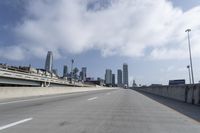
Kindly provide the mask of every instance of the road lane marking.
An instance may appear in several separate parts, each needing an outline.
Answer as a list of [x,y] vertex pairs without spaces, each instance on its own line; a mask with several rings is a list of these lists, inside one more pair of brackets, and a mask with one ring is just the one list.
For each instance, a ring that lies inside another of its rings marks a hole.
[[106,93],[106,95],[110,95],[110,93]]
[[92,97],[94,98],[89,98],[88,101],[94,100],[99,98],[97,97]]
[[0,127],[0,131],[14,126],[27,122],[33,119],[34,118],[29,118],[22,120],[12,123],[8,124],[9,125],[2,126]]

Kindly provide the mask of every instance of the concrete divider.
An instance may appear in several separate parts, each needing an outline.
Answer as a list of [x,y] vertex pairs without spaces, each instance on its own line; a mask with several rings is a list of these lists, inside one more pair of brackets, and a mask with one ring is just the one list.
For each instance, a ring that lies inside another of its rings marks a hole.
[[115,88],[99,87],[0,87],[0,100],[2,99],[15,98],[19,98],[33,96],[42,96],[46,95],[61,94],[77,92],[93,91],[96,90],[106,90],[113,89]]
[[144,87],[140,87],[134,88],[135,90],[142,91],[150,93],[161,96],[177,100],[188,103],[192,103],[195,104],[200,105],[200,84],[196,84],[194,85],[183,85],[167,86],[154,86]]

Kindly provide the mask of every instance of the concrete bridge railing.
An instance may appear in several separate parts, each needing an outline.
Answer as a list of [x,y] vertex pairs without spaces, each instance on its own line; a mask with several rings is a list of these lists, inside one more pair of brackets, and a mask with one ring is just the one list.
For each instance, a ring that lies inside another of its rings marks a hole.
[[188,103],[190,103],[200,105],[200,84],[196,84],[194,85],[182,85],[166,86],[154,86],[144,87],[140,87],[134,88],[135,90],[142,91],[157,95],[173,99]]

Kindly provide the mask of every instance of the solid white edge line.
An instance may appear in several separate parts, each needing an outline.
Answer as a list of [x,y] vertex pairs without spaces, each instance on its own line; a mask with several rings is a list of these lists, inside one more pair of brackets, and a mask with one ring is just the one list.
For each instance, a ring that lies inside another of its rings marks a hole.
[[94,97],[92,98],[87,99],[90,100],[88,101],[98,99],[98,97]]
[[14,126],[27,122],[33,119],[34,118],[26,118],[28,119],[24,119],[13,123],[7,124],[9,125],[2,126],[0,127],[0,131]]

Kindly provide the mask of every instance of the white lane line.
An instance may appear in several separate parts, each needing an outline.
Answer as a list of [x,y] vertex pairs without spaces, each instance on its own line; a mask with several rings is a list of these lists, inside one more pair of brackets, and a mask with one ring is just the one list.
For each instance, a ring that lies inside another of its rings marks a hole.
[[2,126],[0,127],[0,131],[14,126],[27,122],[33,119],[34,118],[29,118],[22,120],[12,123],[8,124],[9,125]]
[[94,98],[89,98],[88,101],[94,100],[99,98],[97,97],[92,97]]
[[110,95],[110,93],[106,93],[106,95]]

